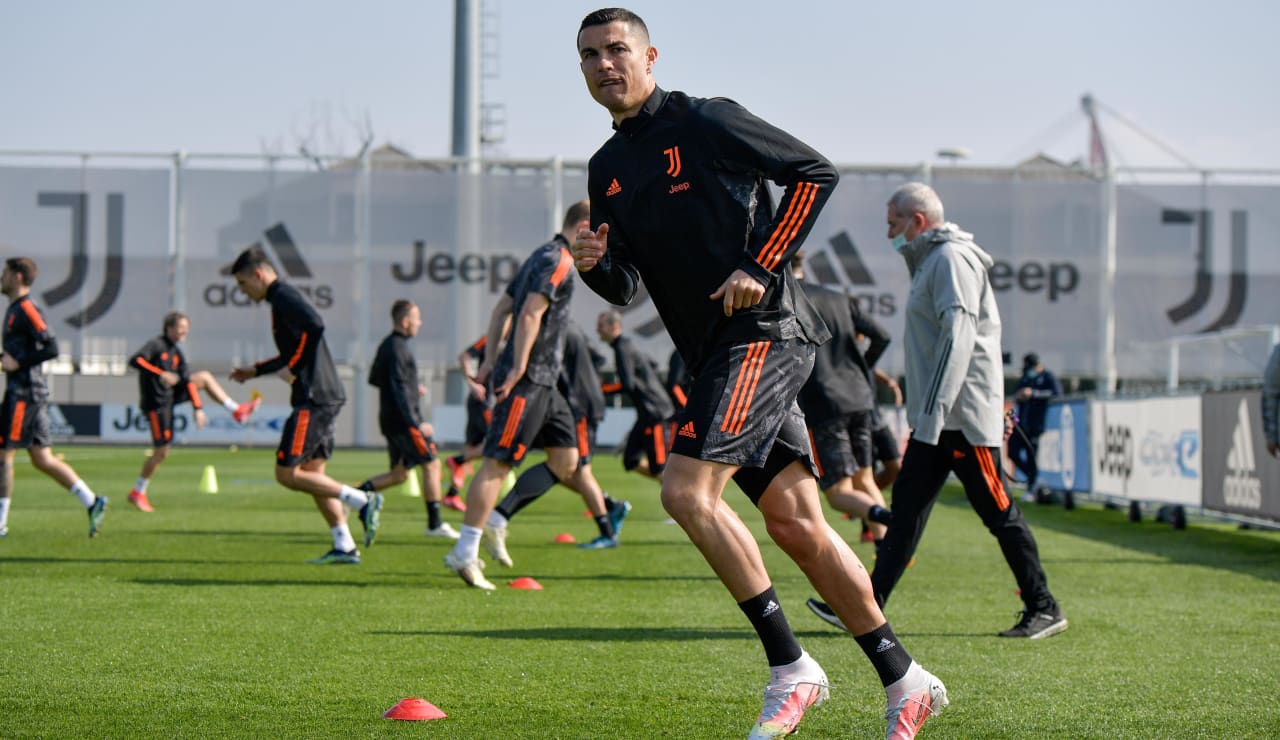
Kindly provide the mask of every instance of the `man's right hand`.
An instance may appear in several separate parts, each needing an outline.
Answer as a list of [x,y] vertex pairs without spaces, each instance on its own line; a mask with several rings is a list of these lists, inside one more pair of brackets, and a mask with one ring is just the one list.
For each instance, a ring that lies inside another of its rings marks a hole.
[[587,229],[579,231],[576,239],[571,246],[571,253],[574,259],[576,268],[581,272],[591,271],[604,255],[607,249],[607,239],[609,228],[608,223],[602,223],[595,232]]
[[239,383],[243,383],[248,380],[256,377],[256,372],[255,368],[249,367],[247,368],[237,368],[233,369],[230,375],[231,379]]
[[162,371],[160,374],[160,380],[163,385],[167,387],[174,387],[179,383],[180,377],[175,373],[171,371]]

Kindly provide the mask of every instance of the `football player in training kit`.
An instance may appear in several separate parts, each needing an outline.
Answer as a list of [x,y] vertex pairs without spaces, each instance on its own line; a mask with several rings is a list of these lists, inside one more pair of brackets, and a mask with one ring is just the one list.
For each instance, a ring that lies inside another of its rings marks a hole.
[[344,504],[358,511],[364,530],[365,547],[373,544],[379,524],[382,496],[377,493],[370,494],[334,480],[325,473],[326,462],[334,449],[334,421],[346,398],[326,342],[322,318],[297,289],[281,280],[260,246],[251,246],[240,254],[229,269],[241,290],[253,301],[270,303],[272,334],[279,355],[247,367],[235,368],[230,377],[239,383],[264,375],[276,375],[292,386],[290,400],[293,411],[286,422],[276,454],[275,478],[283,487],[310,495],[331,530],[333,548],[318,558],[308,561],[313,564],[359,564],[360,556],[347,524]]
[[671,444],[672,425],[675,409],[671,394],[653,361],[640,351],[630,337],[622,335],[621,313],[612,309],[599,314],[597,321],[597,335],[614,350],[617,382],[605,388],[606,393],[627,393],[636,411],[636,420],[628,435],[623,453],[623,465],[627,471],[640,473],[655,478],[660,478],[666,464],[667,454]]
[[236,422],[243,424],[262,402],[259,394],[243,404],[233,401],[209,371],[190,372],[181,344],[188,334],[190,326],[189,318],[181,312],[171,311],[164,316],[162,334],[150,340],[131,356],[129,364],[139,371],[139,407],[149,424],[153,446],[152,453],[144,462],[134,486],[128,495],[128,501],[143,512],[154,512],[147,493],[148,483],[170,452],[173,432],[174,406],[188,401],[192,403],[196,428],[203,428],[208,421],[199,394],[202,390],[230,412]]
[[[877,606],[869,579],[850,548],[826,523],[813,473],[807,434],[795,399],[814,362],[815,348],[830,336],[789,273],[788,259],[801,245],[838,180],[836,169],[814,149],[729,100],[696,98],[658,88],[651,71],[659,56],[640,17],[628,10],[610,7],[586,15],[577,36],[581,72],[592,97],[610,112],[615,132],[588,163],[588,191],[592,206],[591,223],[571,245],[576,266],[588,286],[615,305],[625,305],[636,297],[641,279],[692,376],[662,483],[662,503],[715,571],[758,633],[770,670],[764,704],[750,738],[776,738],[794,732],[807,709],[828,697],[828,681],[818,662],[802,650],[783,613],[754,536],[721,495],[732,477],[762,513],[770,537],[792,558],[852,632],[886,689],[888,738],[913,737],[923,722],[947,703],[944,684],[913,661]],[[776,211],[767,180],[784,188]]]
[[39,272],[35,261],[26,257],[6,258],[0,277],[0,288],[10,302],[5,315],[0,366],[5,374],[5,392],[0,414],[0,459],[0,538],[8,534],[8,517],[14,485],[14,460],[19,449],[28,449],[33,466],[69,490],[88,511],[90,537],[95,537],[99,532],[108,502],[108,497],[96,495],[68,464],[57,458],[52,451],[48,413],[49,392],[40,365],[58,356],[58,342],[28,293]]
[[441,519],[441,469],[431,423],[423,421],[419,401],[427,390],[420,385],[416,361],[408,344],[422,326],[421,310],[412,301],[401,299],[392,303],[391,314],[393,329],[379,345],[369,372],[368,382],[379,389],[379,427],[387,442],[391,468],[388,472],[371,477],[360,485],[359,489],[371,493],[402,483],[421,466],[423,473],[423,497],[427,515],[426,537],[457,539],[458,533]]

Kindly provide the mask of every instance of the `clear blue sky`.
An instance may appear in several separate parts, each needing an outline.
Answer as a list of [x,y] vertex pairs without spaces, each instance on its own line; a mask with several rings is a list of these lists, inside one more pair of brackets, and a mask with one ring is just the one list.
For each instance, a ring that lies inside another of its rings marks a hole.
[[[1273,0],[1078,0],[1068,3],[985,0],[950,2],[652,0],[628,6],[645,17],[660,56],[654,72],[660,86],[702,96],[725,95],[806,140],[839,164],[931,161],[939,147],[967,147],[978,164],[1011,164],[1040,150],[1068,159],[1084,155],[1086,130],[1077,103],[1086,91],[1202,166],[1280,167],[1280,66],[1274,46],[1280,3]],[[391,141],[423,157],[447,156],[450,143],[453,0],[205,0],[66,0],[46,3],[0,0],[0,149],[235,152],[294,151],[300,136],[352,152],[360,138],[355,121],[370,120],[378,144]],[[497,153],[510,157],[586,159],[610,133],[608,115],[590,100],[578,70],[573,38],[579,21],[596,4],[559,0],[503,0],[495,5],[499,75],[486,82],[485,99],[506,107],[506,138]],[[1174,161],[1105,117],[1104,126],[1125,163],[1164,165]]]

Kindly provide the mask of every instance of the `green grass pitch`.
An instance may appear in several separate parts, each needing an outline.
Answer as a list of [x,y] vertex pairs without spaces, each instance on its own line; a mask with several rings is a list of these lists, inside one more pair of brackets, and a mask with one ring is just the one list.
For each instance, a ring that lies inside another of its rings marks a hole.
[[[654,482],[624,474],[617,457],[598,455],[594,468],[606,490],[635,504],[617,550],[587,552],[551,540],[563,531],[585,541],[596,534],[578,496],[559,488],[516,518],[509,541],[516,567],[486,571],[499,588],[491,594],[467,588],[440,564],[449,543],[425,539],[422,500],[389,493],[379,539],[359,566],[306,565],[330,546],[328,531],[308,498],[273,483],[271,450],[176,449],[150,486],[156,514],[141,514],[125,501],[144,454],[139,448],[59,447],[89,484],[112,499],[100,538],[88,540],[86,515],[72,496],[33,470],[20,453],[9,537],[0,541],[0,737],[509,738],[742,738],[753,724],[766,674],[761,650],[745,618],[678,527],[665,525]],[[1026,506],[1053,589],[1072,624],[1065,634],[1037,642],[1001,640],[994,633],[1013,624],[1020,603],[998,549],[957,490],[949,487],[936,507],[913,569],[907,572],[887,612],[909,652],[948,683],[952,706],[923,729],[924,738],[1280,738],[1280,535],[1196,520],[1182,532],[1151,522],[1130,525],[1122,511]],[[883,693],[855,642],[812,617],[802,604],[811,591],[799,571],[770,543],[746,498],[732,489],[725,496],[756,533],[792,626],[835,685],[829,703],[810,712],[800,727],[803,738],[883,737]],[[383,453],[339,450],[329,468],[334,477],[354,483],[386,466]],[[382,711],[408,696],[425,698],[449,714],[445,720],[417,723],[381,719]],[[221,492],[197,493],[202,468],[215,465]],[[516,576],[532,576],[544,585],[542,592],[506,588]],[[832,515],[836,529],[856,540],[856,527]],[[870,545],[854,545],[870,566]]]

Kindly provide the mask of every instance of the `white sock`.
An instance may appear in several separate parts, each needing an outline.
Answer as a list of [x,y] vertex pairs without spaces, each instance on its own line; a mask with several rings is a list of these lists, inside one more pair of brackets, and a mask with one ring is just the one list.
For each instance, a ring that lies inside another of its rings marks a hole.
[[482,529],[463,524],[460,528],[460,536],[455,546],[454,550],[468,560],[474,559],[478,557],[479,545],[482,532]]
[[487,526],[499,529],[505,528],[508,523],[508,519],[495,509],[490,514],[487,521]]
[[230,412],[235,412],[238,408],[239,404],[229,397],[226,401],[222,402],[222,406]]
[[341,502],[356,511],[362,509],[368,502],[368,497],[365,492],[359,490],[351,487],[344,484],[338,497]]
[[814,674],[816,670],[821,671],[820,667],[807,652],[802,650],[801,657],[789,664],[771,667],[771,683],[795,681],[806,679]]
[[137,492],[145,494],[149,480],[148,478],[140,476],[136,479],[134,488]]
[[356,549],[356,545],[352,536],[346,523],[331,527],[331,532],[333,537],[334,549],[349,552]]
[[97,497],[95,493],[81,480],[77,479],[70,488],[70,492],[78,498],[86,509],[92,506]]
[[0,498],[0,530],[7,526],[7,519],[9,511],[11,499],[10,497]]

